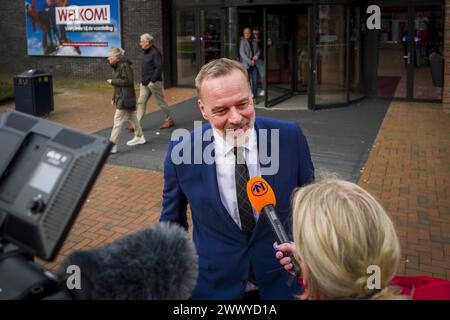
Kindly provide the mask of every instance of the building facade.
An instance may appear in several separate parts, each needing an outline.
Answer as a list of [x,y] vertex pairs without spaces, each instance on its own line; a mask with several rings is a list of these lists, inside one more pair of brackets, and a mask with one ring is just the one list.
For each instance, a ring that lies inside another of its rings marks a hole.
[[[121,1],[122,46],[134,63],[137,77],[142,56],[138,43],[140,33],[151,32],[155,37],[155,43],[164,54],[164,80],[166,86],[193,86],[195,76],[203,64],[218,57],[239,58],[239,42],[242,36],[242,30],[247,27],[260,29],[262,37],[261,45],[264,77],[258,77],[258,84],[264,95],[259,100],[264,107],[273,107],[291,99],[298,108],[312,109],[345,105],[367,97],[433,102],[443,102],[444,108],[450,108],[450,74],[449,61],[450,22],[447,18],[449,1],[435,0],[360,1],[352,0],[172,0]],[[7,8],[1,10],[0,26],[3,31],[0,36],[4,72],[17,73],[30,68],[44,69],[56,75],[77,78],[106,79],[111,72],[104,58],[88,58],[27,56],[26,49],[24,2],[15,1]],[[373,13],[367,11],[368,7],[375,4],[381,9],[379,29],[370,30],[367,25]]]

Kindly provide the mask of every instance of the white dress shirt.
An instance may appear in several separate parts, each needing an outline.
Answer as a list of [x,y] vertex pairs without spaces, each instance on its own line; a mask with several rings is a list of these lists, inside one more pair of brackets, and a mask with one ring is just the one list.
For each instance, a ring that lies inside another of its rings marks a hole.
[[[214,129],[213,131],[214,137],[214,141],[215,159],[218,187],[222,203],[232,218],[242,231],[241,224],[236,193],[235,176],[235,156],[233,150],[234,146],[230,144]],[[244,149],[244,156],[249,172],[249,177],[260,176],[260,169],[258,157],[256,130],[252,127],[249,137],[249,141],[243,145]],[[253,210],[256,223],[259,216],[253,208]]]

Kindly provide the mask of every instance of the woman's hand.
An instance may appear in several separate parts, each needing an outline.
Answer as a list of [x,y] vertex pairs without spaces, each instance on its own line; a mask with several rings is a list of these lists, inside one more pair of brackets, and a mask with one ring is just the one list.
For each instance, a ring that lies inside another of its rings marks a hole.
[[289,243],[284,243],[280,245],[276,242],[272,245],[276,251],[275,257],[279,260],[280,264],[284,267],[284,269],[290,273],[295,276],[295,272],[292,260],[288,255],[292,256],[293,257],[297,256],[297,252],[295,246],[293,242]]
[[112,79],[108,79],[107,81],[110,85],[112,83]]

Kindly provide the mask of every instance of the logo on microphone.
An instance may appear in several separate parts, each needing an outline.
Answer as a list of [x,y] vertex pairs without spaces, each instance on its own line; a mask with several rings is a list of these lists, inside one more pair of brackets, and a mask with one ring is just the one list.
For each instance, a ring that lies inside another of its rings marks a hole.
[[253,195],[258,197],[261,196],[262,196],[267,193],[268,189],[269,189],[265,182],[262,181],[258,181],[254,183],[253,184],[251,187],[251,191]]

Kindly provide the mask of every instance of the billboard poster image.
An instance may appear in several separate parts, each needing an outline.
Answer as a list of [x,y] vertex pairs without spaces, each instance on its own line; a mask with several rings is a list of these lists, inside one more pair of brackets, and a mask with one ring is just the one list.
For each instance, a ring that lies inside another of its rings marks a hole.
[[95,57],[106,57],[111,47],[121,47],[121,36],[120,5],[119,0],[26,0],[25,4],[26,14],[27,48],[28,55],[51,56],[72,56]]

